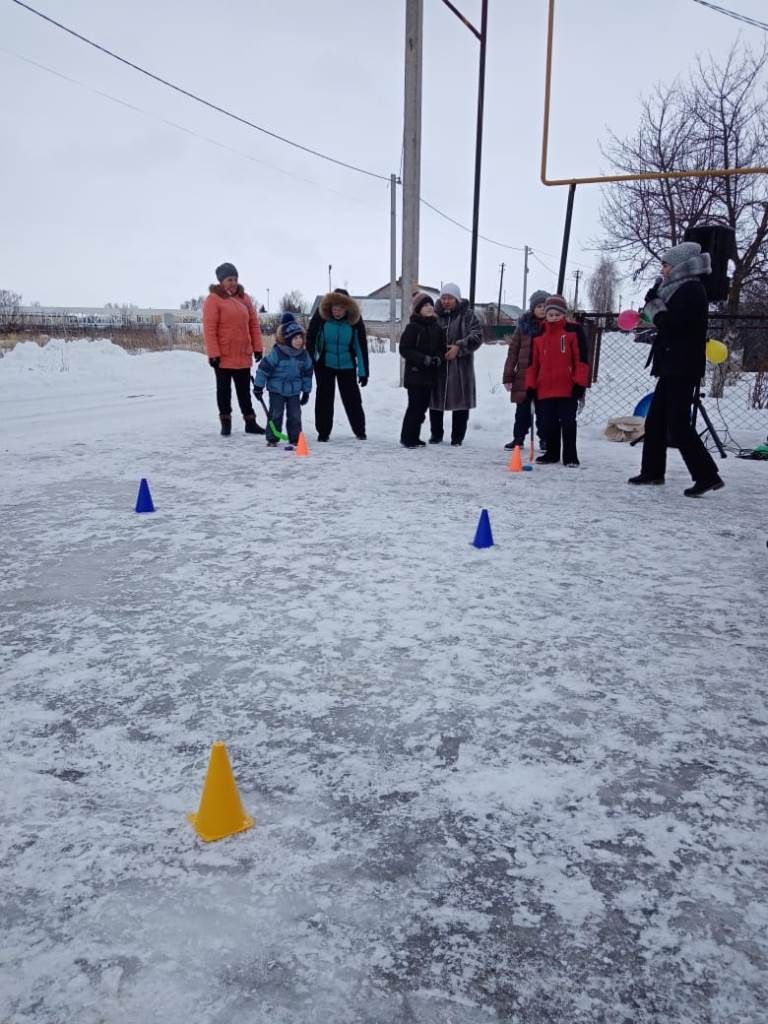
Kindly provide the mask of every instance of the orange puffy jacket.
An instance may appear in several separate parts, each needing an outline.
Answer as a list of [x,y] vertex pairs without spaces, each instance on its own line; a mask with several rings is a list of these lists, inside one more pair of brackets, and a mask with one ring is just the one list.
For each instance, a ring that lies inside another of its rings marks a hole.
[[589,378],[589,365],[581,360],[578,335],[573,331],[568,330],[568,325],[562,320],[554,323],[547,323],[542,334],[535,338],[533,344],[533,360],[526,374],[525,383],[526,387],[535,389],[537,399],[560,398],[571,397],[574,384],[587,388]]
[[219,366],[223,369],[236,369],[251,368],[253,353],[262,354],[263,346],[259,321],[250,298],[244,292],[242,285],[238,285],[236,293],[231,295],[218,285],[211,285],[203,307],[203,329],[207,356],[220,358]]

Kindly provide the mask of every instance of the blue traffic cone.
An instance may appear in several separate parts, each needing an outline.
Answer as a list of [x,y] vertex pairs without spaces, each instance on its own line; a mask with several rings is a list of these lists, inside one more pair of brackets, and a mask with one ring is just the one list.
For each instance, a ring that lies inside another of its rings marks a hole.
[[493,546],[494,544],[489,517],[487,510],[483,509],[480,515],[473,544],[477,548],[487,548]]
[[135,509],[135,513],[147,513],[154,512],[155,510],[150,491],[146,478],[141,478]]

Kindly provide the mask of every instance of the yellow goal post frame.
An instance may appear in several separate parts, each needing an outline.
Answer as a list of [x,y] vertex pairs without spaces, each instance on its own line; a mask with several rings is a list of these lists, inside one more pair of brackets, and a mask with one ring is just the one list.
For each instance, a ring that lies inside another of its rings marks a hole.
[[768,173],[768,167],[762,166],[754,167],[720,168],[655,172],[643,172],[558,179],[548,178],[548,161],[551,97],[552,62],[555,19],[555,0],[548,0],[548,22],[541,166],[540,180],[547,187],[569,185],[564,231],[557,285],[557,293],[563,295],[570,237],[573,207],[576,187],[580,184],[605,184],[623,182],[677,179],[697,177],[725,177],[750,174]]
[[543,127],[541,165],[541,182],[546,186],[554,186],[611,183],[637,181],[679,179],[689,177],[716,177],[763,173],[768,174],[768,166],[669,171],[661,172],[644,172],[559,179],[548,178],[548,162],[553,45],[555,16],[555,0],[548,0],[548,24]]

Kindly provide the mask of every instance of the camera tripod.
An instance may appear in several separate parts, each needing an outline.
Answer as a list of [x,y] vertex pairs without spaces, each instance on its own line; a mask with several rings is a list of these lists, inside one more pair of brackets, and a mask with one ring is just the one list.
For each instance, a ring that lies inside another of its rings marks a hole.
[[[705,425],[704,429],[698,432],[699,436],[703,439],[706,434],[709,434],[719,453],[722,459],[727,459],[727,454],[724,445],[705,408],[701,397],[700,386],[697,385],[694,396],[691,412],[691,419],[692,425],[696,428],[699,413]],[[645,435],[643,434],[629,442],[632,447],[643,441]]]

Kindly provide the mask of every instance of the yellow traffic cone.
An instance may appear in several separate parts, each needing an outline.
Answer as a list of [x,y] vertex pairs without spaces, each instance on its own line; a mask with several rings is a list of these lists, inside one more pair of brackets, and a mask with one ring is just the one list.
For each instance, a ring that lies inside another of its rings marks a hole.
[[217,840],[251,828],[254,824],[254,820],[245,813],[234,778],[226,748],[222,741],[213,743],[208,769],[199,807],[197,814],[188,814],[188,819],[201,839],[207,842]]

